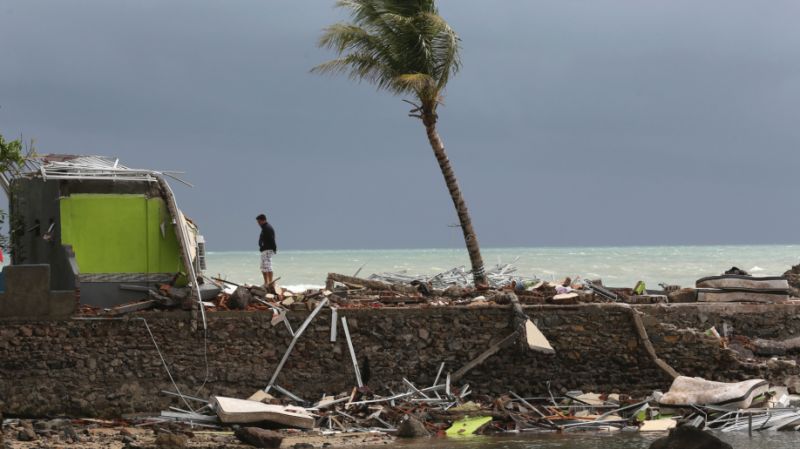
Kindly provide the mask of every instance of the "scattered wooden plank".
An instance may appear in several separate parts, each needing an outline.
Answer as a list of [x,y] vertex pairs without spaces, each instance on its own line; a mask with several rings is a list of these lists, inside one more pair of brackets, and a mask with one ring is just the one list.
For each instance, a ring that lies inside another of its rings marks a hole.
[[458,381],[468,372],[485,361],[487,359],[504,347],[514,342],[514,340],[519,336],[519,331],[515,331],[491,346],[485,351],[457,371],[451,376],[449,376],[451,381]]
[[155,300],[147,300],[134,303],[125,304],[121,305],[108,309],[106,313],[113,316],[125,314],[148,309],[153,307],[159,302]]

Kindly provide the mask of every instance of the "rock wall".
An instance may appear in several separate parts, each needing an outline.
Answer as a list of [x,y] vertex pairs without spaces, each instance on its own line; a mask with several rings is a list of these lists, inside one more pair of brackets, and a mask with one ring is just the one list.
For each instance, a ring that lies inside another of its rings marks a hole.
[[[148,329],[158,345],[181,392],[206,398],[211,394],[244,397],[265,386],[292,338],[283,324],[271,326],[271,313],[218,312],[209,314],[206,341],[202,331],[192,331],[188,312],[150,312],[118,320],[62,320],[27,322],[0,322],[0,411],[11,416],[116,416],[137,412],[159,412],[171,405],[185,407],[175,398],[159,393],[173,388]],[[556,350],[556,355],[535,354],[516,345],[508,346],[465,375],[461,383],[469,383],[475,394],[499,394],[510,390],[527,395],[546,394],[548,382],[554,393],[576,388],[586,391],[643,394],[669,387],[671,380],[651,360],[635,331],[630,310],[619,306],[594,304],[570,306],[531,306],[526,309]],[[420,385],[431,385],[441,362],[445,362],[447,371],[454,372],[513,331],[511,310],[500,305],[475,308],[339,309],[339,317],[346,316],[359,362],[369,361],[368,385],[377,392],[400,389],[403,376]],[[725,316],[721,309],[703,311],[698,307],[644,307],[645,325],[658,354],[680,372],[719,380],[743,378],[753,374],[779,377],[794,372],[789,365],[771,369],[762,364],[741,361],[731,350],[721,348],[718,340],[704,336],[696,320],[701,312],[709,316],[701,325]],[[356,382],[341,324],[336,343],[330,342],[331,310],[324,308],[300,338],[276,383],[304,398],[315,401],[324,393],[348,392]],[[736,329],[748,329],[748,323],[768,323],[794,333],[798,326],[797,307],[765,306],[769,309],[746,310],[729,317]],[[309,312],[292,310],[288,317],[296,330]]]

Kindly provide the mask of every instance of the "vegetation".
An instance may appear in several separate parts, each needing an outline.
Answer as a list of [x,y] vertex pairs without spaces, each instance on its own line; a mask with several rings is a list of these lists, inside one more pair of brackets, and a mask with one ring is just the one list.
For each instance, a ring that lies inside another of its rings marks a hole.
[[[24,158],[23,153],[23,146],[20,140],[15,140],[7,142],[4,137],[0,133],[0,173],[5,173],[12,167],[23,162]],[[8,250],[9,241],[8,236],[0,233],[0,247],[4,250]],[[6,212],[0,209],[0,225],[4,224],[7,216]]]
[[364,80],[396,95],[412,95],[417,102],[407,101],[414,106],[409,115],[421,119],[426,131],[429,142],[439,165],[456,210],[471,262],[473,277],[476,286],[486,286],[486,278],[478,241],[472,225],[470,216],[455,175],[436,127],[438,116],[437,110],[442,101],[443,92],[449,80],[460,68],[460,40],[455,32],[439,14],[434,0],[339,0],[336,5],[349,11],[351,23],[338,23],[327,27],[319,41],[321,47],[334,50],[339,57],[315,67],[312,72],[344,74],[355,80]]

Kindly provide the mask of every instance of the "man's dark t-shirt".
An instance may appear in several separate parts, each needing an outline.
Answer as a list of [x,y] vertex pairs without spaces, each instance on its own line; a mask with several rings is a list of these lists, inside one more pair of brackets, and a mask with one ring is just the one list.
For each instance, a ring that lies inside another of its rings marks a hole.
[[269,223],[264,223],[261,227],[261,231],[259,239],[259,250],[262,252],[267,250],[271,250],[277,252],[277,248],[275,240],[275,231]]

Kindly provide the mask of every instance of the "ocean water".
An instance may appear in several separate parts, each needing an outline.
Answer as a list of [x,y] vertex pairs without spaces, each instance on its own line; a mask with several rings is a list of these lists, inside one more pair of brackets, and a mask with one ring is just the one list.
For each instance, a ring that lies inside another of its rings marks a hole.
[[[762,245],[732,246],[660,246],[604,247],[494,248],[481,249],[486,267],[501,263],[514,263],[520,275],[537,277],[544,280],[560,279],[564,277],[602,279],[605,285],[615,287],[633,287],[637,281],[643,280],[649,288],[658,288],[659,283],[693,286],[696,279],[704,276],[720,274],[734,265],[759,276],[780,275],[793,265],[800,262],[800,245]],[[323,286],[328,272],[352,275],[359,271],[359,276],[366,276],[373,273],[406,271],[417,274],[432,274],[456,267],[470,265],[465,249],[408,249],[404,250],[349,250],[281,251],[273,258],[273,266],[280,285],[295,289]],[[209,252],[207,274],[219,276],[234,282],[258,284],[263,282],[259,270],[259,253],[254,252]]]

